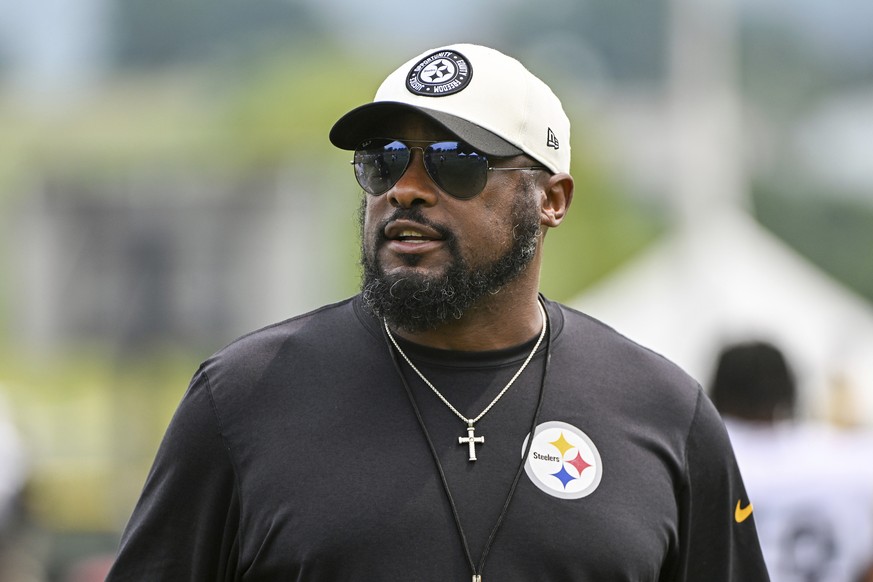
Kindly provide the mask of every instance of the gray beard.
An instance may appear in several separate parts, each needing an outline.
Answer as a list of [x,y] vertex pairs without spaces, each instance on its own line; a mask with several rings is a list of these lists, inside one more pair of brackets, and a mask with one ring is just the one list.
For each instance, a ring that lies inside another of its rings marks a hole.
[[[404,218],[428,225],[441,233],[451,255],[451,262],[446,272],[440,276],[414,275],[389,275],[385,273],[376,251],[385,241],[381,227],[377,232],[377,240],[373,241],[373,252],[368,254],[362,243],[361,263],[362,267],[362,295],[364,303],[377,317],[384,318],[394,328],[414,332],[432,330],[452,319],[459,319],[484,296],[497,293],[500,289],[517,278],[527,267],[535,257],[540,231],[539,209],[533,196],[522,192],[513,207],[513,244],[503,255],[478,268],[472,268],[462,257],[453,234],[425,219],[418,207],[397,210],[389,220]],[[360,219],[362,234],[366,202],[362,201]],[[410,256],[409,265],[415,264],[417,257]]]

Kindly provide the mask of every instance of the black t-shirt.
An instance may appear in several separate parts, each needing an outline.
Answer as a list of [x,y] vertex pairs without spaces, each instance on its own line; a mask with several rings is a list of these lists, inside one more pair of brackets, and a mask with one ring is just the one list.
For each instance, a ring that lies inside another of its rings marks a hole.
[[[391,356],[381,325],[356,297],[249,334],[217,353],[199,368],[168,429],[122,542],[109,580],[277,580],[288,581],[469,580],[472,574],[436,465]],[[488,555],[482,579],[498,581],[646,581],[755,582],[767,580],[749,504],[723,424],[699,386],[674,365],[590,317],[547,300],[551,336],[512,387],[475,426],[485,443],[476,445],[477,461],[469,462],[465,426],[402,360],[398,361],[444,471],[474,562],[478,562],[518,469],[542,388],[543,401],[524,471]],[[412,361],[461,413],[472,418],[489,404],[518,369],[535,343],[531,342],[514,348],[484,353],[451,352],[400,342]],[[541,384],[547,351],[551,353],[545,383]]]

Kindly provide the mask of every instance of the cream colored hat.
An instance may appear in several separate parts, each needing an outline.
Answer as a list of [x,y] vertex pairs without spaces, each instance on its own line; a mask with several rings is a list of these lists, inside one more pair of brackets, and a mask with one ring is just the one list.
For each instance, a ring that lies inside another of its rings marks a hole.
[[426,51],[405,63],[387,77],[379,88],[373,101],[350,111],[337,121],[330,132],[330,141],[340,149],[354,150],[366,139],[382,136],[379,131],[385,119],[397,113],[398,109],[412,109],[426,115],[475,148],[493,156],[511,156],[525,153],[555,172],[570,172],[570,124],[559,100],[547,85],[527,70],[519,61],[491,48],[470,44],[456,44]]

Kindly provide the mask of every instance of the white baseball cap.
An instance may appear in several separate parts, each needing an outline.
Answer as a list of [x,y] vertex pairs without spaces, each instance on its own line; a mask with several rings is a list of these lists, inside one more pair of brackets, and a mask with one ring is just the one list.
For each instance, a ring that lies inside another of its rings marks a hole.
[[335,123],[329,134],[330,141],[340,149],[353,150],[368,138],[393,136],[378,135],[385,120],[403,109],[416,111],[432,119],[470,145],[486,154],[497,156],[512,156],[524,153],[555,172],[570,172],[570,123],[559,100],[547,85],[531,73],[517,60],[491,48],[472,44],[456,44],[426,51],[405,63],[388,76],[378,89],[374,101],[351,110]]

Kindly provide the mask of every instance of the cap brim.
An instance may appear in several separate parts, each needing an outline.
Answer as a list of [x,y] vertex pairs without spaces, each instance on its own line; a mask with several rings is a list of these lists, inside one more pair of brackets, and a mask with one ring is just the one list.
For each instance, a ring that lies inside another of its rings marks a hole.
[[484,153],[496,156],[512,156],[521,155],[523,151],[495,134],[477,125],[456,116],[443,112],[399,102],[381,101],[363,105],[348,112],[335,123],[329,134],[330,141],[339,149],[354,150],[365,140],[377,137],[396,137],[384,135],[385,127],[394,115],[406,111],[417,112],[431,119],[463,141]]

